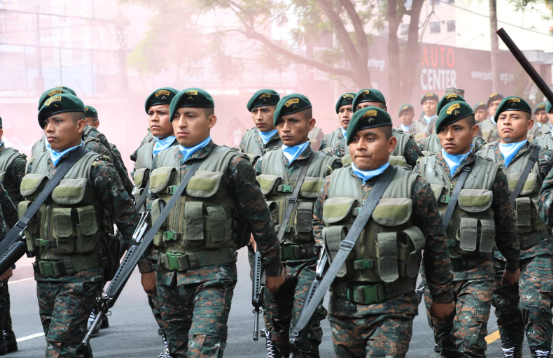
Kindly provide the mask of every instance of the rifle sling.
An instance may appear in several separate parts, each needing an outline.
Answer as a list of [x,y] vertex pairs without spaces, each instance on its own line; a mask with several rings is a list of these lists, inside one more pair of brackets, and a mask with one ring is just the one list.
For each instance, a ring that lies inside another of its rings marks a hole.
[[388,186],[396,174],[397,170],[394,166],[389,165],[382,175],[378,177],[371,191],[358,216],[354,222],[345,239],[341,242],[339,250],[332,262],[314,295],[305,309],[305,313],[299,317],[298,321],[293,330],[292,336],[297,338],[304,329],[306,329],[316,309],[324,297],[330,286],[355,245],[361,233],[364,229],[374,210]]
[[451,219],[457,203],[460,192],[461,191],[468,176],[472,169],[472,165],[464,166],[452,194],[444,215],[442,219],[444,230],[447,230],[449,223]]
[[288,204],[282,220],[280,226],[277,236],[280,243],[283,238],[291,216],[293,210],[296,204],[299,193],[309,167],[315,154],[313,151],[309,157],[300,171],[293,189],[292,193],[288,199]]
[[539,152],[542,148],[538,145],[536,145],[533,150],[529,157],[529,159],[511,195],[510,200],[511,205],[514,210],[515,208],[515,202],[523,188],[523,187],[530,172],[535,163],[538,161],[539,156]]
[[143,206],[146,201],[149,190],[149,180],[148,183],[141,194],[138,200],[136,201],[135,206],[135,207],[137,211]]

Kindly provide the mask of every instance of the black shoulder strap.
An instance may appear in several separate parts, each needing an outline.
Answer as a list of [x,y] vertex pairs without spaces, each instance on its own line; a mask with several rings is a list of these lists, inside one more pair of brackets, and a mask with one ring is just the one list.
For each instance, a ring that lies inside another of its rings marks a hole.
[[341,242],[339,250],[333,260],[318,288],[307,306],[303,315],[302,314],[293,330],[292,336],[297,337],[306,328],[310,321],[313,314],[325,295],[354,246],[365,227],[379,201],[398,170],[394,166],[389,165],[382,175],[378,177],[371,191],[358,216],[351,227],[345,239]]
[[139,210],[144,204],[147,198],[147,197],[149,190],[149,180],[148,183],[141,194],[137,201],[135,202],[135,206],[136,210]]
[[515,209],[515,203],[516,199],[519,195],[530,172],[535,163],[538,161],[539,156],[539,152],[542,148],[538,145],[536,145],[533,150],[529,155],[529,159],[511,195],[510,200],[511,206]]
[[36,213],[54,189],[59,183],[75,163],[89,151],[82,146],[80,146],[71,152],[66,159],[62,162],[52,178],[47,182],[44,188],[37,197],[31,204],[23,215],[0,244],[0,253],[4,253],[20,236],[22,232],[26,229],[31,219]]
[[444,215],[442,219],[444,230],[447,230],[448,225],[452,217],[455,207],[457,203],[459,194],[462,189],[467,178],[472,169],[472,165],[467,165],[463,167],[463,168],[456,185],[454,189]]
[[293,209],[295,206],[299,193],[301,187],[305,178],[308,169],[311,163],[313,158],[316,154],[315,152],[312,152],[305,164],[301,169],[294,186],[292,193],[288,199],[288,204],[282,220],[280,226],[277,236],[280,243],[286,231],[286,228],[289,222]]

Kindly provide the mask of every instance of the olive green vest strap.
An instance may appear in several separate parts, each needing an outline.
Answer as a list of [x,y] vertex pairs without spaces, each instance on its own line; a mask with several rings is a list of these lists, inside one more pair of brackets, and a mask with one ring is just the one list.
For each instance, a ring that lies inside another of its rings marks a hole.
[[520,177],[511,195],[510,200],[512,207],[515,207],[515,201],[518,197],[523,188],[525,182],[532,168],[537,161],[539,156],[540,146],[534,146],[533,150],[528,157],[528,160]]
[[170,271],[182,271],[195,270],[201,267],[208,266],[231,263],[236,262],[236,252],[234,248],[222,248],[217,250],[209,250],[197,252],[192,252],[184,254],[172,253],[162,253],[160,256],[160,260],[161,266]]
[[380,303],[392,298],[414,291],[416,287],[415,280],[408,278],[403,278],[391,283],[384,283],[368,284],[362,283],[358,284],[345,281],[335,281],[332,286],[332,292],[346,299],[351,302],[358,304],[375,304]]
[[33,265],[35,271],[46,277],[57,277],[67,275],[72,275],[78,272],[83,271],[102,266],[105,261],[100,252],[93,252],[92,254],[86,255],[81,255],[74,257],[64,257],[63,260],[37,260]]
[[443,217],[443,224],[444,230],[447,230],[450,221],[458,201],[459,194],[461,191],[468,176],[472,169],[472,164],[464,166],[454,189]]

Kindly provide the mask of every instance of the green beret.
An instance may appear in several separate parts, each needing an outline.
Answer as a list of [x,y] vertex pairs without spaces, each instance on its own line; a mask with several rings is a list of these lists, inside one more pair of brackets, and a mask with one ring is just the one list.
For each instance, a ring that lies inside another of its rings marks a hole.
[[247,104],[247,109],[251,112],[255,108],[263,106],[268,106],[277,105],[280,99],[280,95],[275,90],[269,89],[263,89],[254,93],[250,99]]
[[439,101],[439,97],[436,93],[432,92],[427,92],[421,99],[420,105],[421,103],[421,105],[425,103],[428,100],[434,100]]
[[356,133],[362,130],[378,127],[388,126],[392,126],[392,121],[390,115],[384,110],[374,106],[370,106],[359,110],[354,113],[349,124],[347,132],[347,144],[349,145]]
[[352,105],[354,99],[356,95],[355,93],[344,93],[338,100],[336,103],[335,109],[337,114],[339,113],[339,109],[344,106],[348,105]]
[[278,103],[274,114],[273,121],[274,125],[276,126],[279,119],[283,116],[299,112],[312,107],[310,100],[305,96],[297,93],[293,93],[282,98]]
[[39,125],[44,129],[44,121],[48,118],[56,114],[68,112],[79,112],[86,113],[85,107],[83,101],[76,96],[69,94],[58,94],[51,97],[45,101],[38,114]]
[[546,113],[550,113],[551,111],[552,109],[553,111],[553,104],[552,106],[551,102],[548,101],[546,105],[546,110],[545,108]]
[[496,100],[501,100],[505,98],[506,97],[499,93],[495,93],[491,94],[487,101],[487,107],[489,107],[491,102],[498,101]]
[[188,88],[177,93],[173,100],[171,101],[170,106],[170,121],[173,122],[173,117],[179,108],[189,107],[190,108],[215,108],[213,99],[210,94],[206,91],[202,89],[196,88]]
[[148,114],[150,107],[158,105],[170,104],[172,100],[177,94],[179,90],[169,87],[164,87],[156,90],[149,95],[145,102],[145,110]]
[[442,109],[449,103],[456,101],[459,101],[466,102],[464,98],[462,96],[455,93],[450,93],[442,98],[439,102],[437,106],[437,113],[439,114]]
[[470,105],[464,101],[455,101],[447,103],[439,113],[439,115],[435,125],[436,132],[438,132],[441,126],[449,125],[471,115],[475,115]]
[[454,87],[450,87],[446,89],[445,94],[446,95],[453,93],[458,94],[456,95],[464,96],[465,92],[463,89],[458,89]]
[[519,111],[526,112],[532,114],[532,110],[529,104],[525,100],[520,97],[515,96],[511,96],[503,99],[499,105],[495,114],[494,118],[497,122],[497,119],[502,112],[509,111]]
[[58,86],[60,87],[55,87],[47,90],[43,92],[39,99],[38,108],[38,110],[40,110],[47,99],[55,95],[60,94],[70,94],[76,96],[75,92],[72,89],[65,87]]
[[98,118],[98,113],[97,111],[94,107],[90,106],[85,106],[85,117],[91,117]]
[[398,115],[399,116],[404,112],[410,111],[414,112],[414,107],[410,104],[405,104],[401,106],[400,105],[400,109]]
[[546,103],[539,103],[535,106],[533,114],[534,113],[535,114],[540,111],[545,111],[546,107]]
[[486,103],[482,102],[478,102],[473,108],[473,112],[475,112],[480,109],[484,109],[487,110],[487,106]]
[[365,102],[374,102],[383,103],[386,108],[386,101],[384,96],[379,90],[375,89],[364,89],[359,91],[353,100],[352,105],[354,105],[352,109],[354,113],[358,104]]

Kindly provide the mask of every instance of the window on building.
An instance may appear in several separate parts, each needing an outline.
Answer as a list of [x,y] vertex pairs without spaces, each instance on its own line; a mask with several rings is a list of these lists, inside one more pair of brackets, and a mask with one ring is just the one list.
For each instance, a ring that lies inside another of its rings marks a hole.
[[440,33],[441,31],[441,23],[439,22],[430,22],[430,33]]
[[408,34],[409,24],[401,24],[400,31],[400,35],[402,36],[406,36]]
[[455,32],[456,28],[455,20],[450,20],[452,21],[447,21],[447,32]]

